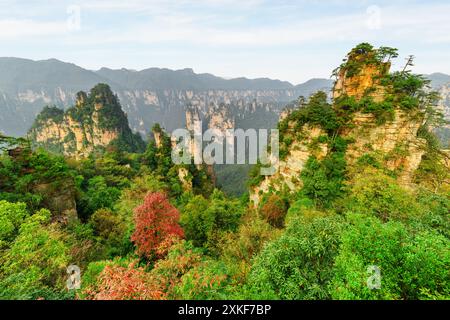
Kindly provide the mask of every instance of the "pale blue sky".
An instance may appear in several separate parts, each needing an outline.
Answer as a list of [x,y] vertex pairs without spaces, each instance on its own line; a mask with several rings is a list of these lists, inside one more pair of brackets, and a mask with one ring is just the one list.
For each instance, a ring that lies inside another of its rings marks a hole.
[[[286,80],[296,84],[314,77],[329,77],[331,72],[340,62],[347,51],[356,44],[363,41],[400,48],[400,54],[396,67],[400,67],[406,55],[413,54],[417,57],[414,71],[421,73],[443,72],[450,74],[450,2],[446,0],[417,1],[413,0],[368,1],[334,0],[282,0],[278,1],[254,0],[120,0],[62,0],[32,1],[0,0],[0,56],[11,56],[35,59],[55,58],[76,64],[89,69],[97,69],[101,67],[141,69],[152,67],[164,67],[173,69],[192,68],[198,73],[206,72],[225,77],[266,77]],[[76,23],[78,10],[80,14],[80,25]]]

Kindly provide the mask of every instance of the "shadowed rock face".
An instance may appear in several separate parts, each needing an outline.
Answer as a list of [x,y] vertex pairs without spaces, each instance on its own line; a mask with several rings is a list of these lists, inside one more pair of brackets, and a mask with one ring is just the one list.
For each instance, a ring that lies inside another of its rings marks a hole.
[[[439,107],[442,111],[447,121],[450,122],[450,81],[446,84],[439,88],[439,93],[442,98],[439,103]],[[450,123],[445,126],[449,129],[450,129]]]
[[50,210],[53,214],[53,220],[63,223],[67,223],[74,219],[78,218],[76,206],[76,198],[77,192],[73,180],[69,179],[64,179],[66,180],[60,181],[61,187],[57,188],[51,183],[37,183],[33,188],[33,192],[45,196],[44,206]]
[[[62,175],[50,178],[36,175],[34,179],[30,180],[27,184],[30,193],[34,195],[39,195],[42,199],[41,206],[46,208],[51,211],[53,221],[64,223],[68,223],[74,219],[78,219],[76,203],[77,191],[74,179],[72,176]],[[16,147],[8,151],[8,154],[15,163],[20,163],[22,169],[17,173],[21,176],[29,175],[35,173],[36,169],[30,165],[30,156],[31,150],[26,147]]]

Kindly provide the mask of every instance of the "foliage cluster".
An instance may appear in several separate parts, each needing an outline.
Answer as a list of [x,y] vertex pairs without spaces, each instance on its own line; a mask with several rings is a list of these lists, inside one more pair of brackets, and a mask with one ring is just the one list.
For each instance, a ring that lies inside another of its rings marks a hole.
[[[442,168],[437,167],[432,157],[440,152],[426,126],[420,134],[429,150],[417,175],[420,183],[406,190],[384,167],[375,153],[366,154],[350,169],[344,156],[350,141],[343,138],[340,131],[350,120],[344,116],[357,110],[376,114],[390,108],[367,98],[357,102],[347,97],[330,104],[325,93],[317,93],[280,123],[282,141],[288,146],[305,125],[320,127],[324,133],[315,142],[327,144],[327,154],[322,157],[310,157],[299,178],[303,186],[295,191],[270,188],[257,208],[251,207],[248,196],[241,199],[228,198],[222,191],[215,189],[205,169],[192,166],[175,166],[170,160],[170,139],[159,125],[153,131],[160,134],[161,146],[152,140],[143,154],[107,150],[82,160],[67,159],[44,151],[22,149],[0,155],[0,299],[392,299],[450,299],[450,202]],[[404,110],[421,109],[427,97],[421,95],[424,83],[405,75],[388,81],[393,91],[392,106],[410,101],[403,106]],[[362,63],[386,63],[397,54],[390,48],[374,49],[363,43],[348,56],[368,56]],[[97,86],[83,100],[87,107],[100,103],[113,106],[118,102],[105,86]],[[81,290],[66,290],[67,268],[71,263],[81,267]],[[377,266],[381,276],[380,287],[374,289],[367,286],[372,266]],[[187,190],[177,173],[180,168],[186,169],[193,188]],[[350,74],[359,72],[359,64],[349,65]],[[260,175],[253,174],[253,183],[260,183]],[[436,117],[428,112],[427,125]],[[70,216],[69,211],[76,211],[72,219],[61,219]]]

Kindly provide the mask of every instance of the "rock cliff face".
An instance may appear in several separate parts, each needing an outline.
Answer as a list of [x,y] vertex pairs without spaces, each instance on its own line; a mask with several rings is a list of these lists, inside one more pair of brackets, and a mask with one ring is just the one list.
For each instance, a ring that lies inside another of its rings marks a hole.
[[213,117],[217,114],[226,109],[230,122],[234,118],[238,118],[243,120],[248,119],[255,114],[260,117],[262,122],[267,118],[276,118],[278,113],[281,109],[282,105],[296,98],[296,92],[288,90],[170,90],[137,90],[133,91],[118,91],[118,95],[121,101],[124,101],[124,109],[130,116],[130,123],[133,130],[145,135],[154,123],[159,123],[169,131],[179,128],[183,128],[186,121],[190,121],[185,116],[186,112],[192,107],[196,108],[206,118]]
[[[170,131],[184,126],[186,109],[190,106],[198,107],[202,113],[208,113],[214,108],[225,106],[235,115],[239,116],[242,120],[251,119],[252,115],[256,115],[261,123],[266,119],[276,119],[283,105],[303,94],[307,96],[310,92],[295,89],[285,90],[186,90],[179,89],[155,90],[150,89],[128,90],[120,88],[113,88],[122,103],[123,110],[128,114],[131,129],[145,136],[155,123],[159,123]],[[76,103],[74,98],[77,91],[68,89],[58,88],[50,91],[29,89],[14,94],[2,92],[0,87],[0,130],[9,135],[22,136],[29,128],[36,117],[45,105],[55,105],[62,109],[66,106]]]
[[419,167],[421,160],[426,148],[426,141],[416,136],[418,131],[423,122],[423,118],[414,119],[400,110],[395,110],[394,120],[387,122],[381,125],[377,124],[375,117],[370,114],[356,113],[353,119],[354,128],[344,133],[346,137],[351,139],[355,142],[349,145],[347,150],[346,157],[347,163],[351,165],[355,164],[357,160],[365,154],[373,152],[378,152],[384,156],[384,164],[389,170],[397,172],[397,178],[400,183],[404,185],[409,185],[412,181],[414,171]]
[[149,134],[153,124],[158,123],[169,131],[185,127],[185,110],[190,106],[199,107],[205,114],[212,108],[224,105],[243,120],[250,123],[257,119],[261,122],[268,118],[276,120],[280,108],[300,95],[308,96],[318,89],[331,90],[331,79],[313,79],[303,84],[295,86],[287,82],[267,79],[251,79],[240,78],[228,80],[208,74],[196,74],[191,69],[173,70],[153,68],[140,71],[102,69],[96,72],[83,69],[75,65],[55,60],[36,61],[12,58],[0,58],[0,127],[0,131],[10,136],[23,136],[31,126],[35,118],[42,110],[45,105],[54,105],[62,109],[75,104],[76,92],[88,90],[98,83],[108,83],[120,100],[124,111],[128,116],[131,129],[145,135]]
[[178,171],[178,177],[181,183],[182,183],[183,189],[185,191],[192,191],[193,186],[192,182],[192,178],[190,178],[189,173],[189,171],[185,168],[179,168]]
[[98,148],[104,148],[112,146],[129,151],[136,151],[143,148],[143,141],[138,135],[134,135],[128,125],[127,117],[123,112],[117,97],[113,94],[108,86],[100,84],[92,89],[89,96],[83,92],[79,92],[74,106],[65,112],[53,107],[46,107],[38,116],[28,135],[35,146],[41,146],[51,151],[57,152],[76,158],[85,157]]
[[387,63],[380,66],[378,65],[366,65],[363,70],[354,75],[349,74],[349,70],[343,69],[339,72],[338,78],[333,89],[333,98],[335,99],[343,95],[354,97],[359,101],[370,87],[374,89],[370,94],[376,102],[383,101],[385,88],[378,83],[377,79],[387,73],[391,64]]
[[[294,141],[290,146],[288,156],[284,159],[279,161],[279,166],[277,172],[271,176],[265,176],[264,180],[258,185],[252,188],[250,194],[250,199],[256,207],[259,204],[261,196],[272,188],[278,191],[287,187],[289,190],[294,191],[301,187],[302,183],[300,175],[306,163],[310,157],[314,155],[319,159],[322,159],[327,153],[328,149],[327,145],[323,143],[317,145],[317,148],[310,148],[311,144],[314,140],[323,135],[324,132],[321,128],[306,126],[302,128],[301,133],[304,137],[303,139]],[[296,130],[293,124],[290,122],[288,130],[293,134]]]
[[[8,147],[8,154],[16,165],[20,170],[15,169],[14,174],[18,179],[24,178],[25,176],[33,178],[27,180],[26,189],[28,193],[39,198],[39,206],[44,207],[52,212],[52,220],[63,223],[67,223],[78,218],[77,211],[76,200],[78,193],[74,179],[70,174],[63,174],[60,172],[47,176],[42,174],[38,171],[47,169],[38,168],[49,164],[44,161],[39,161],[39,155],[33,154],[26,144],[22,145]],[[1,193],[17,192],[14,188],[14,183],[0,183],[0,194]],[[36,161],[42,165],[36,165]],[[0,177],[0,182],[4,181]]]
[[53,213],[53,220],[62,223],[69,223],[70,221],[78,219],[76,207],[76,201],[77,193],[76,188],[72,179],[66,178],[59,182],[60,188],[56,189],[50,182],[42,183],[44,182],[37,182],[32,188],[33,193],[40,194],[44,198],[43,205]]
[[[419,166],[426,149],[426,140],[418,137],[418,132],[424,121],[424,114],[419,110],[410,110],[406,111],[395,105],[392,110],[392,116],[381,124],[375,113],[360,110],[353,112],[348,111],[349,121],[332,135],[338,135],[349,142],[345,154],[345,160],[348,167],[355,165],[360,158],[367,154],[377,154],[384,167],[394,172],[400,184],[410,186],[414,177],[414,173]],[[301,174],[309,157],[314,157],[319,160],[328,155],[331,151],[326,142],[322,143],[320,137],[328,137],[324,129],[306,124],[299,128],[294,121],[288,120],[292,109],[282,114],[280,121],[288,121],[284,134],[294,138],[289,145],[287,154],[281,161],[277,172],[272,176],[266,176],[262,182],[250,189],[250,198],[256,206],[259,203],[263,194],[271,189],[279,190],[286,188],[292,191],[299,190],[302,185]],[[336,110],[339,98],[344,97],[352,99],[358,103],[364,98],[368,98],[377,103],[382,103],[387,99],[390,88],[390,84],[381,85],[380,78],[389,73],[390,62],[368,63],[362,62],[359,71],[349,75],[348,69],[340,69],[333,91],[333,99],[332,108]],[[342,110],[335,111],[342,116]],[[350,59],[354,58],[350,54]]]

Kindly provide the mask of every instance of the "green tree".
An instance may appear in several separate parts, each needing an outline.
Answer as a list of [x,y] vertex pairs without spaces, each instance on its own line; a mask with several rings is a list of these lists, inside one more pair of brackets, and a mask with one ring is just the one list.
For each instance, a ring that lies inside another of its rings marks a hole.
[[21,224],[19,234],[10,248],[1,257],[1,269],[2,278],[0,282],[0,298],[7,299],[27,299],[46,298],[49,294],[52,299],[56,295],[61,294],[65,287],[66,269],[71,261],[69,250],[70,249],[65,240],[65,235],[55,226],[49,224],[50,220],[50,211],[43,209],[38,212],[30,216]]
[[[448,298],[450,291],[449,283],[450,277],[449,273],[450,261],[449,240],[434,232],[421,232],[415,235],[410,233],[405,225],[396,221],[391,221],[384,223],[377,218],[359,214],[348,214],[350,225],[342,236],[342,243],[333,269],[334,277],[330,287],[331,296],[336,299],[393,299]],[[369,266],[376,266],[380,269],[381,280],[379,289],[370,289],[366,283],[371,274],[366,271]]]
[[415,197],[412,192],[404,189],[392,178],[373,168],[368,168],[355,177],[353,185],[350,192],[350,198],[347,206],[351,211],[372,215],[377,217],[384,221],[392,219],[405,221],[417,216],[423,214],[424,209],[415,201]]
[[324,160],[320,161],[314,157],[310,157],[307,162],[304,169],[301,173],[301,177],[303,182],[303,186],[301,193],[315,202],[319,207],[329,207],[335,200],[343,195],[344,191],[344,186],[346,163],[343,152],[336,152],[328,155]]
[[0,249],[4,246],[9,244],[17,236],[20,226],[28,215],[25,203],[10,203],[6,201],[2,200],[0,203]]
[[114,204],[120,196],[120,190],[115,187],[109,187],[106,182],[104,177],[100,176],[92,177],[88,182],[88,187],[81,200],[80,216],[86,219],[96,211],[96,210],[104,208],[112,208]]
[[289,224],[284,234],[278,239],[268,244],[255,260],[248,278],[248,288],[251,298],[260,299],[326,299],[330,298],[327,288],[328,283],[332,278],[332,267],[340,242],[340,234],[343,228],[342,219],[338,216],[329,216],[327,217],[299,217],[296,221]]
[[197,246],[204,246],[214,250],[217,237],[220,237],[223,232],[236,230],[243,210],[238,200],[229,200],[219,191],[215,190],[209,200],[200,195],[193,198],[184,206],[181,216],[180,222],[185,232],[185,236],[187,240],[191,240]]

